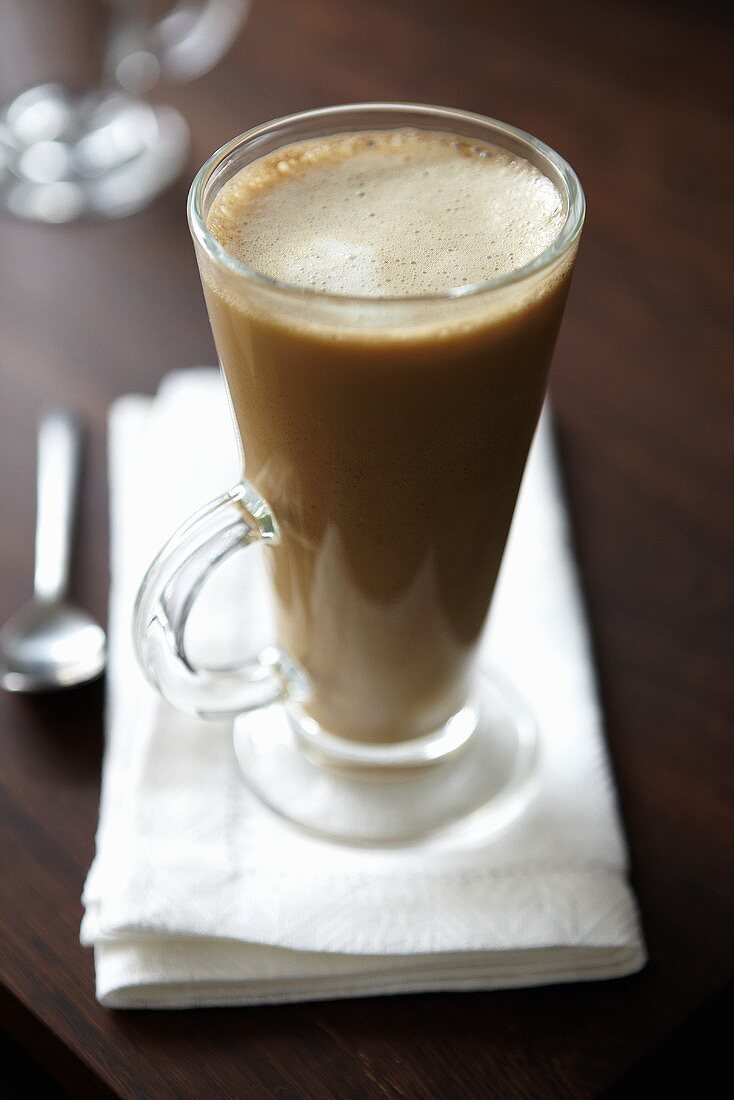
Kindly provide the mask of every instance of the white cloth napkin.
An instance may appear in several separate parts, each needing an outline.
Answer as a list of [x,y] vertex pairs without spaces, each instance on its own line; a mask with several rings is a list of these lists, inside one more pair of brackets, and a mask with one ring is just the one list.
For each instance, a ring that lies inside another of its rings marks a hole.
[[[131,652],[130,625],[134,594],[148,561],[173,528],[203,502],[237,481],[238,461],[229,414],[219,376],[209,368],[176,373],[165,381],[156,399],[131,396],[116,401],[109,420],[112,525],[109,696],[101,810],[96,856],[85,887],[82,941],[95,947],[97,997],[110,1007],[179,1007],[288,1001],[427,990],[489,989],[621,976],[638,970],[646,960],[634,899],[625,877],[626,857],[604,743],[585,624],[545,416],[529,461],[483,649],[523,692],[539,721],[542,737],[542,785],[531,809],[495,840],[447,850],[356,851],[300,835],[258,805],[243,784],[233,752],[230,723],[209,724],[183,717],[159,699],[144,681]],[[264,596],[255,551],[237,555],[205,589],[197,622],[209,656],[245,652],[247,638],[231,612],[233,584],[263,610]]]

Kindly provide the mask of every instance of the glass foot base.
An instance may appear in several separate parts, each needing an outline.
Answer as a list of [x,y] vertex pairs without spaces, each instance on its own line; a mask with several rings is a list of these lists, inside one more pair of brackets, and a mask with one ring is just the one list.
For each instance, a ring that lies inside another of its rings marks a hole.
[[303,719],[296,708],[280,704],[237,717],[234,727],[234,748],[246,782],[253,794],[279,816],[311,833],[336,842],[372,846],[424,844],[463,834],[488,836],[504,827],[525,809],[536,789],[538,740],[535,722],[519,695],[496,673],[479,676],[473,699],[455,719],[431,737],[391,746],[357,745],[320,732],[313,722]]
[[112,219],[122,217],[141,209],[178,177],[185,163],[189,142],[188,128],[183,118],[170,107],[156,107],[121,92],[78,95],[56,83],[29,89],[0,112],[0,205],[18,217],[50,223],[66,223],[83,216]]

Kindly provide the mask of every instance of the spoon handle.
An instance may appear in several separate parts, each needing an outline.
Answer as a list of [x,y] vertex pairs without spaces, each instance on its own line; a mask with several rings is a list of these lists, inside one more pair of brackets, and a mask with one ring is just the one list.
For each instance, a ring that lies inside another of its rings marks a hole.
[[65,595],[68,582],[72,533],[78,478],[80,443],[80,431],[76,421],[66,411],[54,410],[44,416],[39,427],[38,442],[37,505],[34,588],[37,598],[49,601],[59,600]]

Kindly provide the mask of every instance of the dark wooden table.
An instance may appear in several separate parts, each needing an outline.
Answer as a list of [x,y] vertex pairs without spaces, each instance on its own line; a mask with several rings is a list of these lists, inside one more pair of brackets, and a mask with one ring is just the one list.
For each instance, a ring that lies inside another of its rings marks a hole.
[[[94,1000],[92,956],[79,946],[80,892],[93,849],[103,731],[103,686],[52,699],[0,698],[1,1006],[6,1029],[74,1095],[135,1098],[346,1097],[587,1097],[597,1095],[718,994],[732,973],[733,890],[726,857],[732,823],[731,764],[732,482],[734,387],[729,327],[732,243],[726,228],[734,166],[725,98],[732,30],[714,10],[696,3],[424,0],[258,0],[235,49],[213,73],[191,85],[164,92],[190,119],[193,135],[192,168],[227,138],[257,122],[301,108],[348,100],[400,99],[462,106],[514,122],[549,141],[575,165],[587,190],[589,216],[571,300],[554,367],[554,391],[568,492],[595,642],[611,747],[651,959],[645,971],[629,980],[507,993],[417,996],[272,1008],[146,1013],[104,1011]],[[147,212],[119,224],[47,228],[0,221],[0,620],[29,595],[34,517],[34,432],[40,408],[58,399],[77,407],[91,426],[75,591],[104,620],[107,595],[105,416],[111,400],[124,391],[152,392],[166,370],[213,360],[213,350],[186,225],[183,183]]]

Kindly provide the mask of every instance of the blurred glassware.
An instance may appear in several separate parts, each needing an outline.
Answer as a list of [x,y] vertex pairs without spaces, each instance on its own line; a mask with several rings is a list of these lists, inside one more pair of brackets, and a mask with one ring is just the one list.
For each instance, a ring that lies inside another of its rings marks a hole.
[[231,44],[246,15],[251,0],[85,0],[0,0],[0,204],[17,216],[52,223],[67,222],[84,215],[118,219],[145,206],[181,173],[188,149],[188,128],[182,116],[171,107],[150,105],[142,98],[161,78],[188,81],[211,69]]

